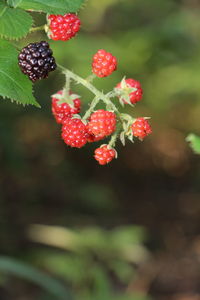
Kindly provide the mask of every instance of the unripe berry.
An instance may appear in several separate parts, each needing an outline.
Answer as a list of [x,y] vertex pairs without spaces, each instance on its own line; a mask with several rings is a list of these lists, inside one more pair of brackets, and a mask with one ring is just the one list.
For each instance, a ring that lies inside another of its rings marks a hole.
[[88,125],[89,124],[86,125],[87,129],[87,134],[88,132],[87,137],[87,141],[91,143],[92,142],[96,142],[101,140],[105,137],[97,136],[95,136],[91,131],[91,130]]
[[110,162],[115,158],[116,158],[116,153],[115,149],[114,149],[110,147],[108,146],[110,145],[105,145],[101,146],[102,147],[96,149],[95,152],[95,156],[94,154],[95,159],[99,162],[100,165],[104,165],[109,163]]
[[131,127],[132,129],[133,136],[140,138],[141,140],[145,138],[148,135],[152,133],[152,130],[150,125],[147,119],[146,121],[142,116],[141,118],[137,118],[134,123],[133,123]]
[[[57,122],[61,124],[65,118],[69,118],[73,116],[71,115],[78,114],[80,111],[81,102],[79,98],[77,98],[73,99],[74,106],[72,106],[68,103],[67,102],[67,98],[65,103],[63,99],[61,104],[60,101],[60,99],[56,98],[55,94],[52,98],[52,112]],[[62,95],[63,93],[63,91],[61,90],[57,92],[58,95]],[[74,95],[70,92],[69,98],[71,96],[73,96]]]
[[[116,89],[119,89],[122,95],[121,96],[121,100],[126,104],[128,103],[127,100],[134,104],[141,100],[142,98],[143,92],[140,82],[130,78],[129,79],[125,79],[121,81],[121,82],[117,84]],[[131,88],[136,90],[130,92]],[[129,99],[126,99],[127,98]]]
[[104,77],[108,76],[114,72],[112,71],[115,71],[117,67],[117,61],[116,57],[102,49],[101,49],[93,56],[92,69],[93,73],[97,75],[96,76],[100,77]]
[[73,119],[67,118],[63,121],[62,132],[62,137],[65,143],[70,146],[73,147],[80,148],[84,146],[87,142],[87,132],[86,125],[80,120],[82,119],[75,118]]
[[61,15],[49,15],[48,19],[50,20],[49,29],[49,34],[48,32],[49,38],[50,38],[54,40],[59,40],[66,41],[70,39],[76,35],[80,28],[80,20],[76,15],[72,13],[68,13],[63,16]]
[[100,139],[110,135],[111,134],[115,131],[116,127],[116,117],[114,113],[109,111],[106,111],[102,109],[100,109],[91,114],[90,119],[89,117],[88,128],[89,132],[92,133],[95,137]]

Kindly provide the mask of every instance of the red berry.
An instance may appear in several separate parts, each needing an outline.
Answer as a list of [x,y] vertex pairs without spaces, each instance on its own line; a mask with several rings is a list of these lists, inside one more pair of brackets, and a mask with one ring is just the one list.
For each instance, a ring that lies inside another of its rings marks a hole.
[[[125,86],[124,88],[122,82],[119,83],[116,87],[116,88],[124,90],[125,93],[127,91],[125,90],[131,88],[135,88],[138,90],[129,93],[127,96],[128,96],[131,103],[134,104],[141,100],[142,99],[143,91],[141,87],[141,86],[140,82],[130,78],[129,79],[125,79]],[[122,101],[125,103],[127,103],[128,102],[124,99],[122,94]]]
[[96,149],[95,152],[95,156],[94,154],[95,159],[99,162],[100,165],[104,165],[109,163],[110,162],[115,158],[116,158],[116,152],[112,147],[111,149],[108,145],[104,145],[101,147]]
[[80,148],[84,146],[87,142],[87,132],[86,125],[79,119],[75,118],[73,119],[67,118],[66,120],[65,118],[62,128],[62,137],[65,143],[70,146],[73,147]]
[[103,139],[101,136],[96,136],[92,133],[90,128],[89,127],[87,123],[87,134],[88,132],[87,137],[87,141],[90,142],[96,142]]
[[140,137],[138,138],[143,139],[148,135],[152,133],[152,130],[150,125],[148,121],[141,117],[142,118],[137,118],[135,122],[133,123],[131,127],[132,127],[132,132],[135,137]]
[[[60,99],[57,99],[55,95],[53,98],[52,96],[52,112],[57,122],[58,123],[62,123],[65,118],[69,118],[72,117],[73,114],[78,114],[80,111],[81,102],[79,98],[77,98],[73,100],[74,104],[74,107],[70,106],[67,102],[67,101],[59,104]],[[62,95],[63,93],[63,91],[61,90],[57,92],[57,94]],[[72,95],[71,91],[70,94],[71,95]]]
[[106,111],[102,109],[100,109],[91,114],[88,125],[88,129],[89,133],[93,134],[95,137],[100,139],[105,137],[111,134],[115,131],[116,127],[116,117],[114,113],[109,111]]
[[63,16],[61,15],[49,15],[48,19],[50,20],[49,29],[49,37],[54,40],[59,40],[66,41],[70,39],[76,35],[80,28],[80,20],[77,16],[77,15],[72,13],[68,13]]
[[117,61],[116,57],[102,49],[101,49],[93,56],[92,69],[93,73],[97,75],[99,77],[104,77],[108,76],[114,72],[112,71],[115,71],[117,67]]

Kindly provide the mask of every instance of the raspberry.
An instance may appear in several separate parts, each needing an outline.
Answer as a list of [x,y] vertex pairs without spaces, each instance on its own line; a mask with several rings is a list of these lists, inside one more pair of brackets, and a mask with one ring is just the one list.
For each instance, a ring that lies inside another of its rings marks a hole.
[[[129,103],[123,97],[123,91],[124,93],[124,97],[126,97],[127,96],[129,101],[133,104],[134,104],[141,100],[142,99],[143,91],[141,87],[141,86],[140,82],[130,78],[129,79],[125,79],[125,80],[117,84],[116,88],[122,90],[122,95],[121,97],[123,102],[126,104]],[[135,91],[129,92],[129,90],[132,88],[138,89]]]
[[50,32],[49,33],[49,37],[54,40],[59,40],[66,41],[70,39],[76,35],[80,28],[80,20],[76,15],[72,13],[68,13],[63,16],[61,15],[49,15],[48,19],[50,20],[49,28]]
[[141,117],[142,118],[137,118],[135,122],[132,124],[131,129],[132,127],[132,132],[135,137],[140,137],[138,138],[143,139],[148,135],[152,133],[152,130],[150,125],[148,121]]
[[80,119],[74,118],[75,119],[66,118],[63,123],[62,130],[62,137],[65,143],[70,146],[73,147],[80,148],[84,146],[86,144],[87,140],[87,131],[86,126]]
[[101,49],[93,56],[92,69],[93,73],[97,75],[99,77],[104,77],[108,76],[114,72],[112,71],[115,71],[117,67],[117,61],[116,57],[102,49]]
[[35,81],[40,79],[47,78],[48,77],[48,73],[55,70],[57,66],[55,62],[55,58],[52,56],[53,52],[52,51],[49,47],[49,44],[45,41],[40,41],[42,42],[35,43],[31,43],[22,49],[18,57],[18,63],[20,67],[22,72],[28,76],[31,81],[35,82]]
[[101,146],[102,147],[96,149],[95,152],[95,156],[94,154],[95,159],[99,162],[100,165],[104,165],[109,163],[110,162],[115,158],[116,158],[116,153],[115,149],[111,148],[107,145],[105,145]]
[[[78,114],[80,111],[81,102],[79,98],[73,99],[74,105],[74,107],[70,106],[67,102],[67,98],[65,103],[63,99],[61,104],[60,102],[59,104],[60,99],[56,98],[56,96],[55,96],[53,97],[52,98],[52,112],[57,122],[58,123],[62,123],[65,118],[69,118],[72,117],[73,114]],[[63,93],[63,91],[61,90],[57,92],[57,94],[62,95]],[[72,92],[71,94],[70,92],[70,96],[73,96]]]
[[88,129],[89,133],[93,134],[95,137],[100,139],[105,137],[111,134],[115,131],[116,127],[116,117],[114,113],[109,111],[106,111],[102,109],[100,109],[91,114],[88,125]]

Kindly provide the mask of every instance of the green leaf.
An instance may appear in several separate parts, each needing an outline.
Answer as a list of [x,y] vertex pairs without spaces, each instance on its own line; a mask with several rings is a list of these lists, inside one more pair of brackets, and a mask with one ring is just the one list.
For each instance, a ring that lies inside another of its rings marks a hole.
[[31,104],[40,107],[36,101],[32,94],[32,84],[30,80],[20,71],[17,58],[18,54],[17,51],[12,44],[11,45],[8,41],[0,40],[0,96],[10,98],[10,99],[25,105],[26,104]]
[[33,23],[33,20],[30,14],[21,9],[17,8],[12,8],[7,6],[2,3],[0,3],[0,37],[6,38],[9,39],[17,40],[27,35]]
[[27,10],[40,11],[47,13],[58,14],[64,14],[70,12],[77,12],[81,6],[83,4],[84,0],[53,0],[49,1],[45,0],[21,0],[21,2],[17,5],[20,7]]
[[188,135],[186,139],[186,141],[190,143],[190,146],[196,154],[200,154],[200,137],[192,133]]
[[18,5],[21,1],[22,0],[7,0],[7,4],[13,7],[17,7]]
[[0,256],[0,272],[11,274],[32,282],[38,285],[59,299],[67,300],[71,299],[71,296],[69,292],[61,283],[42,272],[30,266],[8,257]]

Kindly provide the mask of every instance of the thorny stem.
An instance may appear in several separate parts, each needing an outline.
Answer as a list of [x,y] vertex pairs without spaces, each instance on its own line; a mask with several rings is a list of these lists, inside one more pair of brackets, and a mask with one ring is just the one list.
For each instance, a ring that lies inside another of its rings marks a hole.
[[88,82],[93,82],[93,81],[97,76],[93,73],[89,75],[85,80]]
[[112,148],[113,147],[115,147],[115,145],[118,135],[116,132],[115,134],[113,134],[108,144],[108,146]]
[[[57,66],[63,71],[63,72],[67,78],[71,78],[78,83],[83,85],[95,95],[97,99],[101,100],[113,110],[117,115],[120,121],[123,122],[120,113],[114,103],[113,104],[111,100],[110,102],[109,92],[106,96],[103,92],[101,92],[94,86],[89,82],[86,80],[75,74],[71,71],[67,69],[60,65]],[[97,102],[96,103],[97,105]]]
[[70,92],[70,78],[66,76],[66,81],[63,94],[63,97],[66,98],[69,96]]
[[87,120],[89,116],[90,116],[93,111],[99,100],[98,96],[97,98],[96,96],[91,103],[90,106],[90,107],[86,112],[82,119],[85,120]]
[[108,146],[112,148],[113,147],[115,147],[116,142],[120,131],[120,127],[118,127],[114,134],[112,136],[108,144]]

